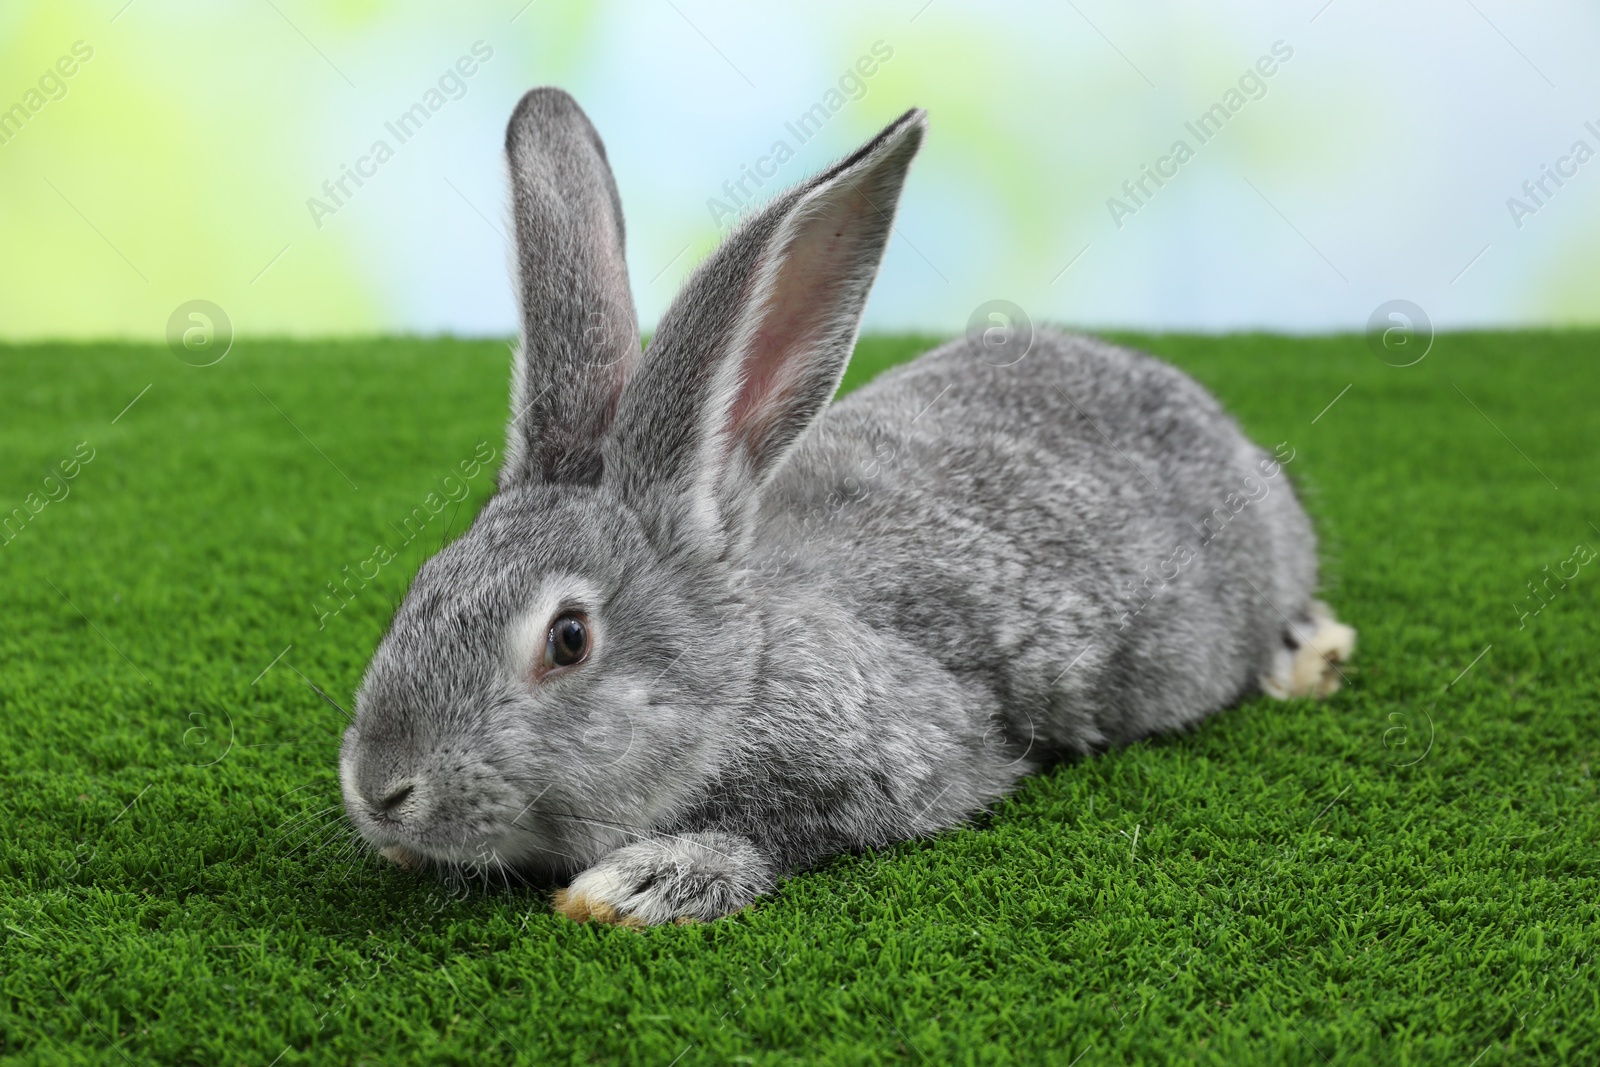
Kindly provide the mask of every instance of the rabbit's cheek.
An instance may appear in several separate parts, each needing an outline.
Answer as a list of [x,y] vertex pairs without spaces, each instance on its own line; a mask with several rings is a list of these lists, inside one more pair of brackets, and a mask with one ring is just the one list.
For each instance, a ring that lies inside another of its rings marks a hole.
[[613,715],[591,714],[585,722],[584,728],[580,736],[580,756],[591,770],[606,770],[622,762],[634,749],[637,734],[632,715],[624,710],[620,721]]

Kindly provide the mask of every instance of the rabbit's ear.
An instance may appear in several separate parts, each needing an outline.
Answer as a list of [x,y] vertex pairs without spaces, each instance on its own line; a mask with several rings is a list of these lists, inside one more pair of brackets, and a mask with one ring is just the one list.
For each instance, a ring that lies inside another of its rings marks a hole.
[[761,490],[835,393],[852,350],[866,299],[884,253],[906,171],[924,136],[925,112],[911,109],[844,161],[773,201],[726,240],[695,272],[663,317],[642,366],[622,394],[607,470],[630,496],[688,494],[691,511],[738,539]]
[[547,87],[529,91],[516,107],[505,134],[515,226],[522,336],[513,366],[512,411],[500,487],[532,482],[595,483],[603,470],[601,442],[612,420],[620,392],[640,359],[640,341],[624,256],[624,226],[620,200],[601,139],[577,103],[563,90]]

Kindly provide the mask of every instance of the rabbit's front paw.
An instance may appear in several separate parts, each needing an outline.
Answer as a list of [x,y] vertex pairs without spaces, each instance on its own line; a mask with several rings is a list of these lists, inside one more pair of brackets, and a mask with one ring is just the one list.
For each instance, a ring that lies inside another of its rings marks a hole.
[[556,891],[554,909],[578,922],[589,920],[631,926],[715,919],[733,913],[775,886],[773,866],[749,840],[732,834],[708,832],[646,839],[614,851],[577,876],[567,889]]
[[1269,695],[1282,700],[1300,697],[1322,698],[1330,695],[1339,688],[1345,673],[1338,668],[1352,657],[1356,635],[1354,629],[1338,621],[1327,605],[1320,601],[1312,601],[1309,608],[1310,623],[1297,629],[1298,648],[1283,648],[1277,653],[1272,670],[1261,678],[1261,687]]

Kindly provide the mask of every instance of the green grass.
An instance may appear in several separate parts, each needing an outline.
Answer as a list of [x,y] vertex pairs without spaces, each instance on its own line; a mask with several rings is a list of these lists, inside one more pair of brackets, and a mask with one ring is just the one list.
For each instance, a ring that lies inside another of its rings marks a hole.
[[[1361,634],[1351,687],[1325,703],[1249,701],[1192,731],[1053,769],[974,825],[875,855],[839,858],[724,922],[640,931],[568,923],[531,890],[457,892],[348,851],[332,815],[337,718],[296,675],[348,697],[411,571],[486,498],[493,470],[480,472],[457,516],[448,507],[342,612],[317,623],[326,584],[359,567],[483,440],[499,451],[507,358],[504,344],[475,342],[241,343],[217,366],[196,370],[157,346],[0,348],[0,515],[22,505],[81,441],[95,457],[0,550],[0,1057],[19,1063],[861,1063],[1473,1063],[1600,1063],[1600,816],[1593,768],[1600,756],[1600,560],[1585,567],[1539,614],[1518,620],[1528,583],[1600,538],[1596,438],[1600,393],[1600,333],[1447,334],[1420,365],[1399,369],[1379,363],[1357,338],[1135,337],[1209,384],[1259,441],[1297,449],[1290,470],[1319,526],[1329,601]],[[852,381],[920,349],[914,338],[863,341]]]

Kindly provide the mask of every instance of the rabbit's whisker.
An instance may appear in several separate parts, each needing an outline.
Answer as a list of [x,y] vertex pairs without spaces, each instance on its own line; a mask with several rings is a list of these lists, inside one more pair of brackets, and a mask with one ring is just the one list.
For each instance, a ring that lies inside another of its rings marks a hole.
[[304,811],[291,817],[278,827],[281,833],[280,840],[307,823],[320,819],[340,810],[340,805],[336,804],[314,812],[308,812]]
[[342,714],[347,723],[354,724],[354,718],[352,714],[285,659],[285,664],[299,676],[301,680],[328,704]]

